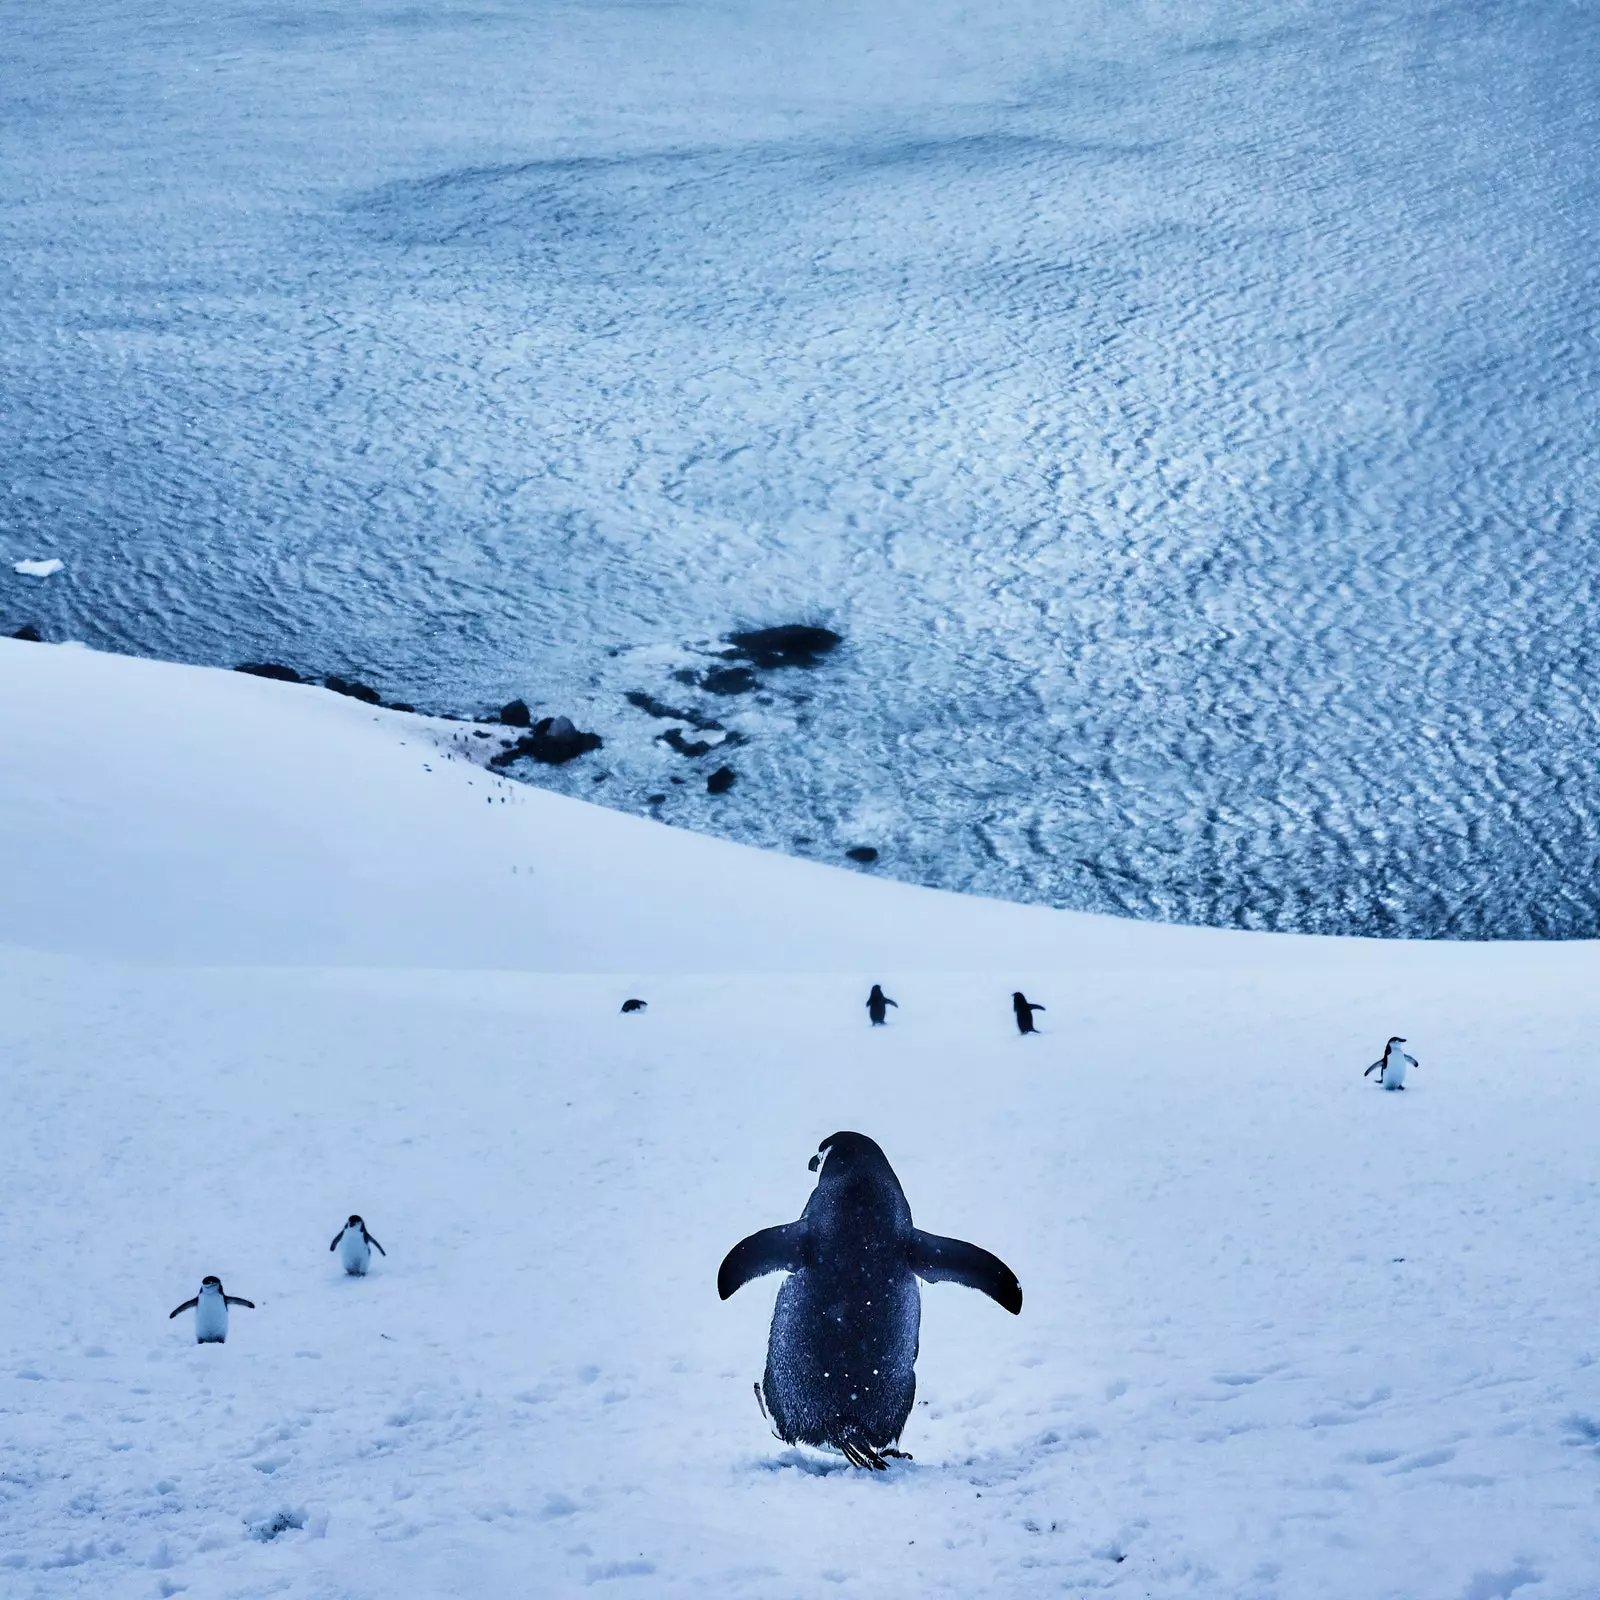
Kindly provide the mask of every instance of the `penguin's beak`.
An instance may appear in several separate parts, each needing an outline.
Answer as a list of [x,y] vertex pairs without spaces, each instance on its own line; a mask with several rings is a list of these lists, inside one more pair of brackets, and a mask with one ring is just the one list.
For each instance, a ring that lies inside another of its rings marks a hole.
[[808,1163],[808,1170],[812,1172],[818,1172],[821,1162],[821,1152],[814,1154]]

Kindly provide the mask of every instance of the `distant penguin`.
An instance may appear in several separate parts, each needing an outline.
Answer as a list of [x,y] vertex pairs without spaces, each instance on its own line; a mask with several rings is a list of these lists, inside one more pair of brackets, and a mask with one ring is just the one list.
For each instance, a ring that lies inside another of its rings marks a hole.
[[226,1295],[219,1279],[212,1274],[203,1278],[199,1294],[176,1307],[169,1315],[169,1321],[190,1308],[196,1311],[195,1326],[197,1343],[225,1343],[228,1327],[228,1307],[236,1305],[254,1309],[254,1303],[247,1299]]
[[872,1026],[883,1026],[886,1019],[886,1007],[898,1007],[897,1002],[884,995],[880,985],[875,983],[872,987],[866,1004]]
[[640,1013],[647,1010],[647,1002],[638,998],[630,998],[625,1000],[620,1009],[622,1014]]
[[1033,1012],[1048,1009],[1042,1005],[1029,1002],[1021,991],[1015,991],[1012,997],[1013,1007],[1019,1034],[1025,1035],[1038,1032],[1033,1023]]
[[1387,1042],[1383,1055],[1366,1069],[1363,1076],[1368,1076],[1375,1071],[1379,1071],[1379,1083],[1386,1090],[1403,1090],[1408,1069],[1419,1064],[1400,1047],[1407,1041],[1399,1036],[1392,1036]]
[[330,1250],[339,1249],[341,1263],[347,1274],[357,1276],[366,1275],[370,1262],[370,1249],[375,1248],[386,1257],[382,1245],[369,1233],[361,1216],[352,1214],[345,1225],[330,1244]]
[[771,1325],[765,1375],[755,1391],[779,1438],[839,1450],[854,1466],[883,1471],[913,1406],[920,1317],[919,1280],[956,1282],[980,1290],[1014,1314],[1020,1312],[1023,1294],[1013,1272],[995,1256],[969,1243],[918,1231],[897,1177],[877,1143],[859,1133],[838,1132],[822,1142],[809,1167],[821,1172],[799,1220],[753,1234],[734,1247],[718,1270],[718,1293],[723,1300],[755,1277],[782,1270],[790,1274],[779,1290]]

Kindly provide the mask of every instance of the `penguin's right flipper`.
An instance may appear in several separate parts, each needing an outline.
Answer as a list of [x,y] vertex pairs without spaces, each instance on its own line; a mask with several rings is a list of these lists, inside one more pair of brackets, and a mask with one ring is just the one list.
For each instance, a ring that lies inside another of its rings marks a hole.
[[1364,1078],[1368,1076],[1375,1070],[1382,1068],[1385,1063],[1382,1057],[1369,1066],[1363,1074]]
[[1022,1306],[1022,1292],[1015,1274],[997,1257],[980,1247],[964,1241],[913,1230],[910,1263],[913,1274],[929,1282],[950,1281],[983,1292],[1013,1314],[1019,1314]]
[[336,1235],[330,1244],[330,1252],[337,1248],[343,1236],[345,1229],[341,1229],[339,1234]]
[[365,1236],[368,1243],[379,1251],[380,1255],[386,1256],[386,1252],[376,1239],[368,1233]]
[[243,1306],[251,1309],[255,1309],[255,1303],[246,1299],[225,1294],[224,1298],[226,1305]]
[[803,1222],[797,1222],[762,1230],[744,1239],[730,1251],[720,1266],[717,1282],[719,1297],[724,1300],[745,1284],[761,1276],[778,1271],[796,1271],[802,1264],[802,1250],[806,1231]]
[[181,1313],[187,1310],[197,1307],[198,1301],[198,1296],[188,1300],[173,1310],[169,1315],[169,1321]]

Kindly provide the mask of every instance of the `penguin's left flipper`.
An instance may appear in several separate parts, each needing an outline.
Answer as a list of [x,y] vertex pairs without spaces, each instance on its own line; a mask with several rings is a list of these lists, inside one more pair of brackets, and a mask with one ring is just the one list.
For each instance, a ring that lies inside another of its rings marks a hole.
[[729,1252],[720,1266],[717,1283],[719,1298],[725,1300],[745,1283],[772,1272],[798,1270],[801,1265],[805,1228],[803,1222],[798,1222],[764,1229],[744,1239]]
[[1022,1307],[1022,1292],[1018,1280],[1009,1267],[990,1252],[968,1242],[913,1230],[910,1265],[915,1275],[929,1282],[954,1282],[981,1291],[1013,1314],[1019,1314]]
[[368,1233],[364,1234],[366,1242],[379,1251],[380,1255],[386,1256],[386,1252],[376,1239]]
[[1374,1070],[1378,1070],[1384,1066],[1384,1060],[1381,1058],[1369,1066],[1363,1074],[1364,1078],[1370,1075]]
[[335,1236],[330,1244],[330,1252],[337,1248],[346,1230],[341,1229],[339,1234]]
[[172,1311],[169,1315],[169,1321],[181,1313],[190,1309],[196,1308],[198,1303],[198,1297],[186,1301]]
[[256,1308],[254,1302],[248,1300],[240,1297],[230,1296],[225,1295],[224,1300],[227,1305],[246,1307],[252,1309]]

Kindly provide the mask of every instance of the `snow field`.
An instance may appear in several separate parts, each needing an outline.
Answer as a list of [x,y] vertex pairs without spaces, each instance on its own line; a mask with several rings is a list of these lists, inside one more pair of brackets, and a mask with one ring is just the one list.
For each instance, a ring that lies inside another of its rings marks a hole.
[[[417,748],[427,725],[281,685],[41,646],[1,645],[0,1046],[8,1110],[0,1136],[0,1592],[22,1596],[510,1596],[579,1593],[786,1595],[1041,1593],[1577,1600],[1600,1576],[1600,1368],[1596,1321],[1592,945],[1393,946],[1119,924],[933,894],[745,851],[531,791],[485,806],[482,771]],[[911,1464],[874,1479],[770,1439],[753,1400],[776,1277],[717,1303],[716,1263],[743,1233],[799,1214],[817,1141],[852,1126],[883,1143],[922,1226],[975,1240],[1016,1268],[1027,1296],[1020,1319],[950,1285],[927,1288]],[[210,1271],[260,1309],[235,1311],[227,1346],[202,1348],[167,1314]],[[390,1252],[364,1281],[345,1278],[326,1241],[358,1209]],[[1393,1030],[1422,1062],[1404,1095],[1385,1095],[1359,1074]],[[1017,985],[1048,1006],[1040,1038],[1016,1037],[1007,999]],[[525,899],[496,898],[487,864],[540,863]],[[902,1006],[871,1030],[862,1001],[876,978]],[[562,959],[594,959],[611,926],[613,970],[559,970]],[[1009,964],[984,971],[973,929]]]

